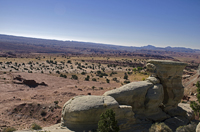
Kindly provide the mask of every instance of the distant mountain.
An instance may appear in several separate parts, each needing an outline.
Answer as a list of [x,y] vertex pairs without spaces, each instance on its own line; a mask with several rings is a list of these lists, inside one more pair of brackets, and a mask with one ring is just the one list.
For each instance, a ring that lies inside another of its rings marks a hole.
[[128,51],[128,52],[149,50],[158,51],[163,51],[178,52],[189,53],[200,52],[200,50],[193,49],[181,47],[171,47],[169,46],[164,48],[152,46],[153,45],[142,46],[144,47],[121,46],[105,44],[95,43],[88,42],[68,41],[63,41],[46,39],[42,39],[26,37],[14,36],[10,35],[6,35],[0,34],[0,50],[21,50],[26,49],[30,50],[30,53],[33,50],[35,50],[39,52],[64,52],[68,49],[73,49],[75,52],[77,48],[78,49],[84,49],[84,52],[87,52],[87,50],[97,50],[95,49],[102,50],[109,50],[116,51],[114,50],[121,51]]

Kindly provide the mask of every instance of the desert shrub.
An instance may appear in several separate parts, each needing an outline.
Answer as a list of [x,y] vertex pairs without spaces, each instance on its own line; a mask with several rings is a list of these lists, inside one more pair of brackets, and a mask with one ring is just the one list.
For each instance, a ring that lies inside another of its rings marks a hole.
[[108,74],[104,73],[100,72],[102,71],[97,71],[96,74],[96,76],[103,77],[104,76],[108,76]]
[[103,87],[99,87],[100,90],[103,90]]
[[142,70],[144,68],[141,67],[137,67],[138,71]]
[[200,100],[200,84],[198,81],[196,84],[197,89],[197,93],[198,103],[194,102],[196,101],[191,101],[190,106],[193,110],[194,110],[195,114],[199,116],[200,108],[200,104],[199,106]]
[[58,101],[54,101],[55,104],[58,104],[60,102]]
[[66,62],[71,64],[71,60],[69,60]]
[[149,130],[149,132],[172,132],[172,130],[164,123],[156,123],[154,124],[153,124]]
[[124,83],[127,84],[131,82],[129,80],[125,80]]
[[42,128],[42,127],[35,123],[34,122],[31,126],[31,129],[36,130],[41,130]]
[[41,112],[41,116],[46,116],[47,112],[43,111]]
[[103,66],[101,69],[104,73],[105,69]]
[[181,103],[187,103],[187,101],[181,101]]
[[100,119],[98,123],[98,130],[96,131],[101,132],[119,132],[119,127],[117,121],[115,119],[115,114],[113,110],[112,109],[108,109],[107,111],[106,109],[106,112],[101,114]]
[[95,88],[95,86],[92,86],[93,91]]
[[133,72],[128,72],[129,75],[133,74],[131,73]]
[[133,68],[133,71],[136,72],[138,70],[135,68]]
[[2,132],[12,132],[17,130],[13,127],[7,127],[9,128],[4,128]]
[[113,70],[110,74],[111,77],[113,74],[117,74],[117,72],[113,72]]
[[118,82],[119,82],[119,79],[118,81],[116,77],[111,80]]
[[67,78],[67,76],[62,74],[60,74],[60,77]]
[[89,81],[90,76],[88,74],[87,77],[86,76],[85,81]]
[[78,76],[76,75],[72,75],[72,79],[77,80],[78,80]]
[[60,74],[60,71],[56,71],[57,74]]
[[92,78],[92,81],[97,81],[96,78]]
[[124,73],[124,79],[126,79],[127,81],[128,77],[127,73]]
[[87,73],[83,72],[80,74],[84,75]]
[[107,81],[105,82],[110,83],[110,80],[108,79],[105,80]]
[[30,65],[33,63],[30,61],[27,63]]

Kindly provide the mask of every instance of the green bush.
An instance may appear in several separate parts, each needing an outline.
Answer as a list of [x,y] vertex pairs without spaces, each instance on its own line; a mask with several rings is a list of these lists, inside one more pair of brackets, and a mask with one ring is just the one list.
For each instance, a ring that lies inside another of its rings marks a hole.
[[71,64],[71,60],[69,60],[66,62]]
[[194,111],[196,115],[199,114],[200,110],[200,104],[199,106],[200,100],[200,84],[198,81],[196,85],[197,89],[197,93],[198,103],[194,102],[196,101],[191,101],[190,106]]
[[54,101],[55,104],[58,104],[60,102],[58,101]]
[[47,112],[43,111],[41,112],[41,116],[46,116],[47,114]]
[[41,130],[43,128],[35,123],[34,122],[31,126],[31,129],[36,130]]
[[60,74],[60,71],[56,71],[57,74]]
[[9,128],[4,128],[2,132],[12,132],[17,130],[13,127],[7,127]]
[[89,81],[90,76],[88,74],[87,77],[86,76],[85,81]]
[[106,112],[101,114],[100,119],[98,123],[98,132],[119,132],[119,127],[117,121],[115,119],[115,114],[113,110],[112,109],[108,109],[107,111],[106,109]]
[[92,81],[96,81],[96,78],[92,78]]
[[107,81],[105,82],[110,83],[110,80],[108,79],[105,80]]
[[127,84],[131,82],[129,80],[125,80],[124,83]]
[[102,71],[97,71],[96,74],[96,76],[103,77],[104,76],[108,76],[108,74],[104,73],[100,72]]
[[140,71],[144,69],[142,67],[138,67],[136,68]]
[[84,75],[87,73],[83,72],[80,74]]
[[60,74],[60,77],[67,78],[67,76],[63,74]]
[[128,80],[128,76],[127,73],[124,73],[124,79]]
[[92,86],[93,91],[95,88],[95,86]]
[[78,80],[78,76],[76,75],[72,75],[72,79],[77,80]]

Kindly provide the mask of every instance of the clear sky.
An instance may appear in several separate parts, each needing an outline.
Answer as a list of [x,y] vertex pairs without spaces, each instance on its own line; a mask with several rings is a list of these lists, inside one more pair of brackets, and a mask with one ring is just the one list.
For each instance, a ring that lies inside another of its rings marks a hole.
[[200,49],[200,0],[0,0],[0,34],[14,35],[63,40],[69,40],[110,44],[129,46],[139,46],[152,45],[160,47],[172,46],[173,47],[185,47],[189,48]]

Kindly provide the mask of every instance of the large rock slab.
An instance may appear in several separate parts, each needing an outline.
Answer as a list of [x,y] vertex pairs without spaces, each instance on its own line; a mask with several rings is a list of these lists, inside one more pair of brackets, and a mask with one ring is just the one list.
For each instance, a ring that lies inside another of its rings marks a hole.
[[[165,111],[168,111],[177,107],[181,100],[183,96],[184,88],[183,90],[182,80],[182,76],[183,70],[187,64],[186,63],[178,62],[167,60],[149,60],[148,63],[154,64],[156,68],[154,72],[155,76],[158,77],[162,84],[164,89],[164,98],[163,103],[165,106]],[[151,67],[150,69],[152,69]]]
[[145,97],[149,88],[153,87],[153,83],[152,83],[148,81],[143,81],[139,82],[133,82],[125,85],[119,88],[105,92],[104,95],[107,96],[111,96],[121,105],[128,105],[132,106],[133,112],[138,114],[140,113],[144,113],[145,109]]
[[[87,95],[89,96],[80,96],[74,97],[65,103],[63,107],[62,114],[61,122],[62,126],[66,126],[69,129],[73,131],[79,132],[93,130],[93,129],[97,129],[98,125],[98,122],[100,118],[100,115],[108,109],[113,109],[116,115],[116,119],[118,120],[120,126],[121,125],[129,126],[131,120],[132,124],[134,121],[134,114],[132,111],[132,107],[130,106],[119,106],[118,102],[112,97],[110,96],[93,96]],[[123,128],[123,126],[120,127]]]

